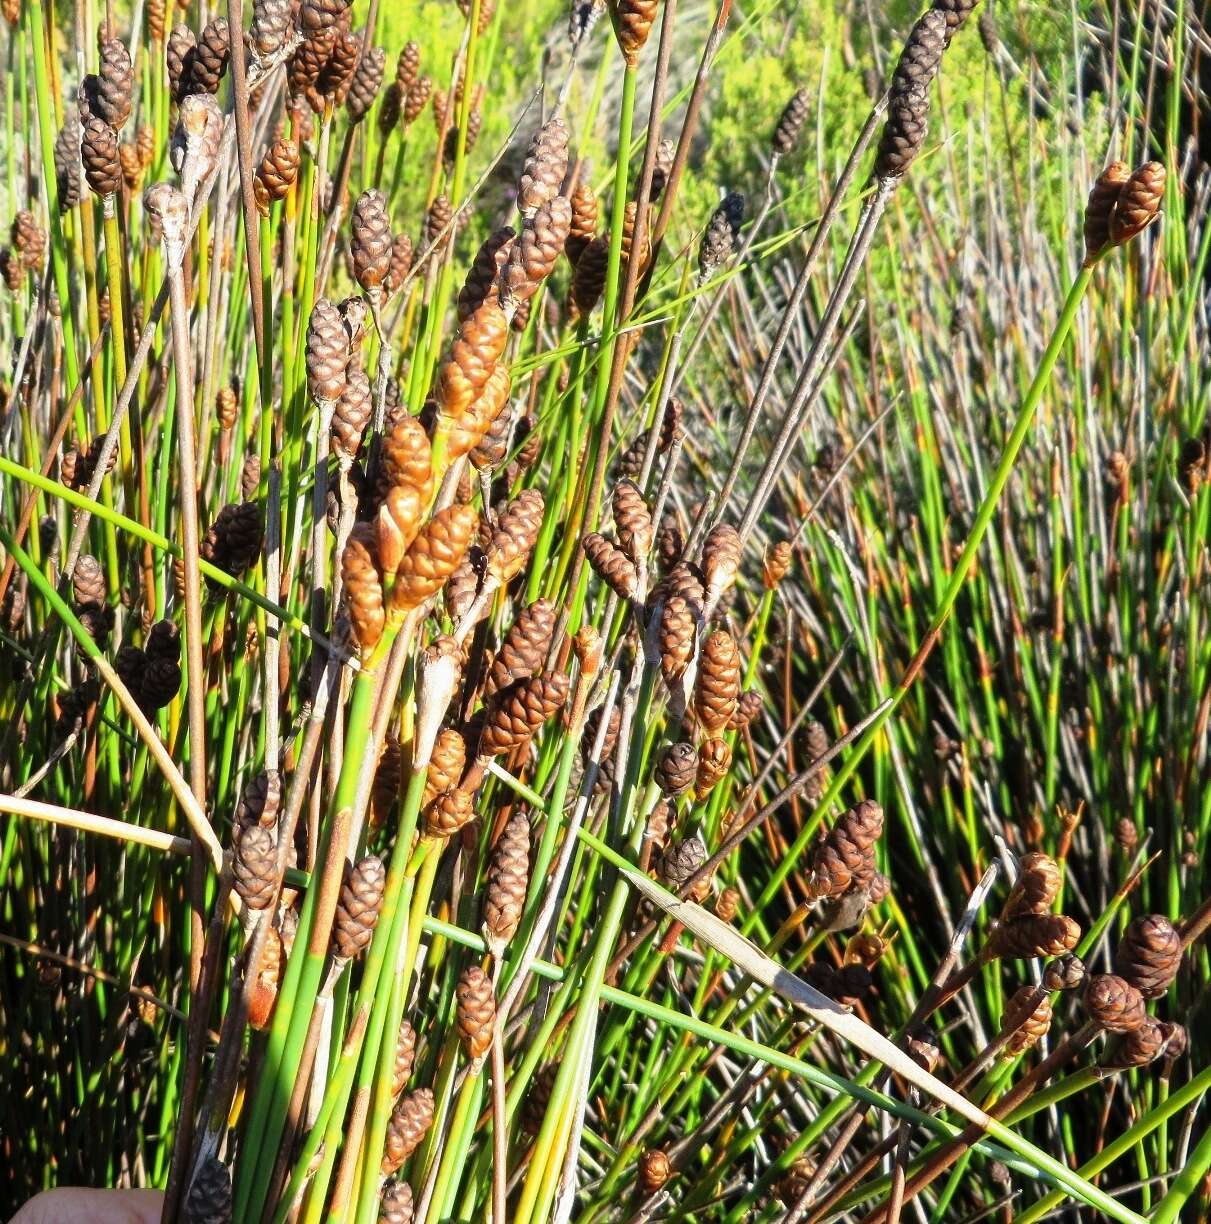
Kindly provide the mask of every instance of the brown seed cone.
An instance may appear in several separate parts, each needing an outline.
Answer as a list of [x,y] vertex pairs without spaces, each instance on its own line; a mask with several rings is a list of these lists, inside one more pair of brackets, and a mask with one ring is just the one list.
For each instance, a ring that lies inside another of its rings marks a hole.
[[666,747],[659,755],[654,770],[653,779],[664,795],[674,797],[684,793],[695,781],[698,768],[698,755],[692,744],[685,742],[679,742]]
[[529,877],[530,828],[528,818],[518,811],[508,821],[492,851],[486,879],[483,926],[490,947],[502,948],[513,937],[520,923]]
[[148,0],[146,11],[148,33],[153,41],[163,43],[167,27],[167,0]]
[[485,302],[464,320],[437,377],[434,394],[440,417],[448,421],[448,429],[467,412],[484,388],[503,353],[508,335],[508,321],[500,306],[493,302]]
[[1129,167],[1123,161],[1113,161],[1106,166],[1096,179],[1087,199],[1084,216],[1085,265],[1093,263],[1110,243],[1110,224],[1115,205],[1124,186],[1130,177]]
[[73,596],[77,605],[105,604],[107,593],[104,572],[100,563],[93,555],[81,554],[78,558],[72,573]]
[[[276,823],[281,801],[281,782],[279,774],[260,771],[247,782],[242,793],[237,818],[240,827],[258,825],[271,830]],[[179,654],[179,639],[177,646]]]
[[640,1193],[646,1197],[658,1192],[672,1176],[672,1166],[668,1156],[662,1149],[646,1149],[640,1156],[637,1168],[637,1185]]
[[577,313],[582,316],[591,315],[602,295],[608,270],[609,248],[608,236],[601,235],[590,240],[583,248],[577,258],[570,288],[570,299]]
[[297,145],[287,137],[275,141],[260,162],[254,180],[254,187],[259,210],[263,216],[268,216],[271,204],[284,198],[297,178],[300,157]]
[[248,42],[253,53],[263,58],[269,58],[282,47],[291,28],[293,16],[291,0],[255,0]]
[[193,89],[193,72],[197,54],[197,42],[192,30],[187,25],[179,24],[174,27],[169,35],[165,49],[166,63],[171,93],[175,101],[179,102]]
[[[707,848],[701,837],[696,834],[679,841],[671,843],[660,857],[660,879],[670,891],[680,892],[692,876],[706,863],[708,856]],[[710,877],[704,877],[692,886],[688,898],[700,903],[710,894]]]
[[27,270],[19,253],[9,247],[0,252],[0,272],[8,289],[16,294],[24,284]]
[[759,717],[764,707],[764,700],[758,691],[751,689],[742,692],[738,699],[736,709],[728,725],[729,729],[739,730],[750,725],[755,719]]
[[390,262],[387,276],[383,286],[389,294],[394,294],[401,289],[411,269],[413,253],[412,241],[406,233],[395,234],[392,240]]
[[523,678],[496,694],[489,709],[478,747],[479,756],[494,756],[512,752],[528,743],[544,724],[565,706],[570,688],[570,680],[566,674],[558,672],[541,676]]
[[844,814],[814,848],[808,882],[808,894],[815,899],[838,897],[852,886],[859,888],[869,886],[874,876],[874,849],[883,828],[883,812],[880,805],[870,800],[864,800]]
[[1051,961],[1044,967],[1041,980],[1044,987],[1049,991],[1059,991],[1075,989],[1083,985],[1087,975],[1085,965],[1081,958],[1073,954],[1068,954]]
[[336,106],[343,104],[355,73],[361,52],[361,37],[350,30],[340,30],[336,35],[330,54],[315,81],[314,91],[308,96],[309,103],[317,114],[322,113],[325,102],[329,100]]
[[708,535],[703,545],[702,556],[702,568],[706,578],[708,602],[714,603],[734,582],[740,563],[743,546],[740,536],[736,529],[726,524],[718,524]]
[[1139,916],[1130,923],[1119,942],[1114,962],[1117,973],[1140,991],[1146,1000],[1162,997],[1179,972],[1183,953],[1181,936],[1165,916],[1158,914]]
[[524,567],[536,542],[542,523],[545,507],[543,497],[537,489],[524,490],[509,502],[498,516],[497,525],[486,550],[487,571],[503,584],[510,582]]
[[383,492],[394,486],[405,486],[415,489],[426,503],[431,495],[433,481],[431,449],[427,434],[417,418],[403,413],[385,434],[382,445],[381,459],[384,482]]
[[246,456],[241,472],[241,491],[245,501],[252,501],[261,482],[262,470],[261,458],[258,454],[253,453]]
[[744,216],[745,202],[743,195],[737,192],[729,192],[711,214],[704,232],[699,249],[699,278],[704,281],[731,258]]
[[1116,844],[1125,858],[1129,858],[1135,853],[1139,843],[1139,833],[1133,820],[1129,817],[1123,817],[1116,823],[1114,836]]
[[81,156],[86,180],[93,192],[102,197],[113,195],[119,190],[122,180],[117,134],[111,126],[98,116],[92,115],[83,124],[81,144]]
[[343,468],[350,468],[356,456],[373,411],[372,389],[368,375],[361,369],[348,372],[345,386],[336,404],[331,426],[330,443],[331,451]]
[[201,541],[200,551],[203,558],[236,577],[254,564],[260,554],[262,539],[262,527],[259,507],[251,502],[224,505]]
[[779,157],[789,155],[797,144],[810,110],[810,101],[808,93],[804,88],[795,92],[786,104],[775,127],[772,139],[773,152]]
[[[305,123],[310,128],[310,114],[308,110],[318,77],[324,68],[331,53],[335,35],[330,34],[317,37],[305,37],[292,54],[287,66],[287,83],[292,105],[291,109],[301,126]],[[307,106],[302,105],[306,99]]]
[[420,529],[398,569],[391,597],[392,614],[402,615],[419,606],[438,592],[463,559],[475,531],[477,520],[476,512],[468,505],[459,504],[442,509]]
[[277,852],[276,839],[272,830],[254,824],[243,828],[238,841],[233,866],[234,888],[241,899],[251,910],[263,910],[273,902],[277,881]]
[[358,524],[353,528],[342,555],[342,577],[351,623],[356,641],[363,652],[369,652],[381,638],[385,625],[384,597],[382,581],[376,562],[377,540],[373,528],[367,524]]
[[415,41],[408,41],[401,50],[397,60],[395,80],[400,90],[401,95],[406,94],[411,85],[417,80],[421,61],[421,54],[419,46]]
[[1062,914],[1045,914],[1041,915],[1025,915],[1000,924],[989,937],[989,950],[992,956],[1010,959],[1029,959],[1060,956],[1071,951],[1079,940],[1082,928],[1072,919]]
[[421,76],[409,84],[405,92],[403,106],[403,122],[406,127],[411,125],[419,116],[425,108],[433,89],[432,80],[427,76]]
[[734,715],[739,695],[741,678],[741,656],[734,640],[725,630],[715,630],[704,642],[701,650],[694,699],[694,712],[708,735],[717,735],[726,728]]
[[637,588],[638,577],[634,564],[617,546],[596,532],[589,532],[582,537],[582,545],[587,559],[595,572],[620,598],[627,600],[634,596]]
[[570,133],[563,120],[555,116],[539,129],[531,140],[518,186],[518,206],[523,216],[529,218],[558,195],[567,170]]
[[490,1048],[495,1024],[496,1002],[491,979],[478,965],[472,965],[461,973],[456,991],[457,1009],[457,1027],[468,1057],[474,1061],[481,1060]]
[[629,479],[616,482],[612,492],[612,509],[619,546],[626,555],[636,566],[645,563],[653,542],[653,527],[650,511],[638,486]]
[[363,290],[370,292],[381,287],[390,270],[392,237],[385,199],[377,189],[371,188],[359,197],[352,212],[350,250],[353,263],[354,278]]
[[139,126],[136,141],[136,147],[144,170],[150,168],[155,152],[155,130],[149,123],[144,123]]
[[508,453],[513,423],[513,415],[507,404],[492,421],[480,442],[470,451],[468,457],[472,466],[481,473],[494,473],[503,465]]
[[1096,974],[1089,977],[1084,988],[1082,1000],[1089,1019],[1106,1031],[1122,1033],[1132,1032],[1142,1025],[1146,1017],[1144,998],[1136,988],[1122,978],[1111,974]]
[[1128,242],[1149,226],[1159,214],[1165,190],[1166,172],[1163,163],[1150,161],[1133,171],[1119,192],[1109,219],[1109,238],[1111,243],[1118,245]]
[[721,891],[714,900],[714,913],[723,921],[729,923],[733,922],[737,915],[741,898],[738,888],[728,886]]
[[1022,985],[1005,1005],[1000,1036],[1010,1035],[1003,1051],[1003,1057],[1015,1057],[1023,1054],[1037,1044],[1049,1032],[1052,1016],[1052,1005],[1049,995],[1030,985]]
[[[583,761],[588,761],[595,745],[600,727],[604,707],[598,705],[586,717],[580,744],[580,754]],[[621,711],[615,704],[610,711],[600,756],[600,760],[604,762],[610,759],[616,746],[621,724]]]
[[199,38],[195,57],[192,67],[192,87],[213,94],[217,93],[230,56],[230,33],[227,18],[215,17],[208,22]]
[[146,713],[166,707],[174,700],[179,693],[182,679],[182,672],[179,663],[166,659],[149,659],[143,672],[139,696],[140,704]]
[[131,60],[125,44],[118,38],[104,40],[99,47],[99,67],[96,79],[96,88],[91,97],[90,103],[94,113],[104,120],[116,131],[120,131],[130,117],[133,97],[133,74]]
[[385,141],[399,124],[402,115],[403,93],[397,83],[392,81],[387,86],[383,93],[378,112],[377,124],[381,139]]
[[1044,914],[1050,911],[1061,885],[1061,874],[1058,865],[1047,855],[1039,851],[1022,856],[1018,861],[1019,874],[1001,913],[1002,920],[1008,920],[1028,914]]
[[507,409],[511,387],[511,376],[507,363],[499,362],[492,370],[483,387],[460,417],[450,422],[447,446],[447,458],[451,462],[469,453],[481,444],[494,423]]
[[309,394],[317,401],[334,403],[339,400],[345,387],[349,350],[349,338],[339,309],[325,297],[317,301],[312,309],[306,337],[306,365]]
[[337,956],[352,960],[369,945],[380,913],[387,873],[379,856],[369,855],[352,867],[347,867],[344,882],[339,895],[333,926],[333,947]]
[[370,822],[373,827],[379,827],[385,822],[399,798],[401,793],[403,764],[401,748],[397,740],[392,739],[385,742],[377,763],[370,793]]
[[716,737],[705,740],[699,750],[698,764],[695,779],[695,798],[700,802],[708,797],[715,787],[723,780],[731,766],[732,758],[732,748],[725,739]]
[[23,208],[15,214],[11,227],[10,234],[12,245],[21,253],[22,261],[26,266],[34,268],[40,267],[46,244],[46,234],[31,211]]
[[1139,1027],[1123,1035],[1105,1060],[1103,1065],[1121,1068],[1144,1066],[1156,1060],[1166,1051],[1171,1035],[1171,1026],[1145,1015]]
[[466,761],[466,744],[463,736],[452,728],[443,728],[438,734],[431,756],[422,803],[427,808],[439,795],[456,788],[463,773]]
[[362,53],[349,85],[346,106],[352,124],[360,123],[369,112],[381,86],[385,71],[386,53],[382,47],[370,46]]
[[500,291],[501,302],[507,310],[516,310],[520,303],[532,297],[540,285],[552,272],[566,241],[571,222],[571,205],[565,197],[556,196],[526,219],[521,233],[513,246],[507,263],[501,274]]
[[388,1124],[381,1168],[383,1173],[389,1175],[395,1172],[415,1150],[432,1124],[434,1112],[434,1096],[430,1089],[422,1088],[403,1095],[395,1107]]
[[255,1031],[263,1031],[271,1020],[285,958],[282,939],[277,929],[271,926],[268,931],[258,966],[250,988],[249,1024]]
[[189,1224],[229,1224],[232,1219],[232,1184],[230,1172],[216,1157],[210,1155],[203,1160],[186,1194],[181,1219]]
[[677,691],[680,681],[693,657],[695,648],[697,623],[693,610],[687,600],[681,595],[673,595],[663,605],[658,639],[662,675],[670,690]]
[[[831,746],[829,734],[824,726],[815,719],[808,723],[805,736],[807,757],[809,764],[813,764],[821,759],[827,752]],[[829,775],[827,768],[821,768],[809,779],[804,793],[811,803],[817,802],[827,788]]]
[[454,788],[439,795],[426,809],[424,815],[424,826],[426,834],[433,838],[450,838],[474,819],[474,796],[470,791]]
[[667,601],[679,594],[688,604],[696,617],[701,616],[705,606],[705,588],[700,570],[693,564],[682,560],[673,567],[649,597],[649,606],[653,606],[661,599]]
[[77,205],[81,199],[80,164],[80,125],[74,117],[69,117],[57,136],[54,148],[54,160],[59,208],[61,213]]
[[494,230],[482,244],[477,252],[458,296],[457,311],[460,323],[469,317],[485,303],[498,301],[497,278],[508,259],[516,236],[515,230],[509,226],[502,226]]
[[143,176],[143,166],[138,151],[132,143],[122,143],[119,148],[119,159],[124,181],[129,191],[134,192],[138,190]]
[[440,238],[440,245],[444,247],[449,242],[451,222],[453,221],[453,207],[446,196],[440,194],[430,206],[425,220],[425,240],[426,246],[437,244]]
[[[634,200],[626,203],[623,222],[623,236],[621,250],[621,266],[624,270],[631,260],[633,249],[633,239],[638,217],[638,204]],[[643,274],[649,264],[651,256],[650,227],[645,231],[643,248],[638,252],[639,275]]]
[[412,1224],[414,1216],[414,1198],[411,1186],[406,1182],[394,1179],[387,1182],[382,1191],[379,1207],[378,1224]]
[[415,1060],[417,1041],[417,1035],[411,1023],[405,1019],[401,1024],[397,1040],[392,1085],[392,1099],[398,1098],[411,1076]]
[[557,609],[549,600],[540,599],[526,607],[517,615],[493,661],[484,684],[483,697],[487,702],[499,691],[520,679],[532,676],[543,668],[553,635],[557,619]]
[[659,0],[611,0],[609,7],[616,37],[628,66],[633,67],[637,65],[640,54],[649,36],[659,8]]
[[599,208],[597,196],[586,179],[586,169],[582,167],[580,180],[570,198],[572,215],[564,252],[574,269],[583,251],[596,235]]
[[874,174],[877,179],[895,179],[903,176],[923,146],[926,133],[929,105],[928,90],[940,64],[948,39],[948,28],[945,15],[931,9],[918,20],[906,42],[892,80],[887,115],[878,148]]

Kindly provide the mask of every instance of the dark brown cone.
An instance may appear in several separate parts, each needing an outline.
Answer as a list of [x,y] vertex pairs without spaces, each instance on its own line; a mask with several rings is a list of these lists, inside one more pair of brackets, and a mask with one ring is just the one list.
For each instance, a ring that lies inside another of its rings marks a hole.
[[1084,216],[1085,265],[1093,263],[1110,243],[1110,221],[1117,201],[1130,175],[1129,167],[1123,161],[1113,161],[1106,166],[1096,179],[1087,199]]
[[351,466],[356,456],[373,411],[372,391],[368,375],[363,370],[354,370],[348,374],[345,386],[335,408],[331,428],[331,449],[333,454],[344,467]]
[[383,93],[378,112],[377,124],[381,139],[385,141],[400,123],[402,113],[403,95],[397,83],[392,81],[387,86]]
[[369,112],[381,86],[385,70],[386,52],[382,47],[371,46],[362,53],[349,85],[346,107],[352,123],[360,123]]
[[503,465],[508,453],[513,422],[512,412],[507,405],[492,421],[479,444],[470,451],[468,457],[473,467],[480,472],[493,473]]
[[731,766],[732,758],[731,747],[725,739],[714,737],[704,741],[699,750],[698,765],[695,777],[695,799],[700,802],[706,799],[717,785],[723,780]]
[[80,554],[72,573],[73,596],[77,605],[102,604],[106,601],[107,592],[103,569],[98,560],[89,554]]
[[281,801],[281,784],[280,775],[260,771],[247,782],[242,793],[237,819],[241,826],[259,825],[267,829],[272,829],[276,823]]
[[73,116],[67,120],[57,136],[54,148],[54,159],[58,199],[60,212],[65,212],[79,203],[81,196],[79,139],[80,129],[78,121]]
[[356,69],[361,52],[361,37],[350,30],[342,30],[337,33],[330,53],[315,81],[314,90],[308,93],[308,102],[317,114],[322,113],[325,102],[329,101],[338,106],[344,103]]
[[529,218],[557,196],[567,171],[569,135],[568,128],[559,117],[555,116],[536,132],[531,141],[518,187],[518,206],[523,216]]
[[1082,1000],[1089,1019],[1108,1032],[1128,1033],[1140,1028],[1146,1017],[1144,998],[1137,989],[1122,978],[1111,974],[1097,974],[1089,976],[1085,986]]
[[619,546],[625,555],[637,566],[645,563],[653,543],[653,528],[650,511],[638,486],[629,479],[616,482],[612,492],[612,509]]
[[592,239],[583,248],[577,258],[571,286],[571,297],[577,311],[584,316],[591,314],[602,295],[608,270],[609,242],[607,236],[603,235]]
[[303,0],[299,10],[298,25],[305,37],[313,37],[335,31],[341,23],[351,5],[349,0]]
[[251,910],[265,909],[273,902],[277,880],[277,855],[276,838],[271,830],[255,824],[243,829],[238,841],[233,869],[234,887],[238,895]]
[[1085,965],[1081,958],[1073,954],[1068,954],[1051,961],[1043,968],[1042,983],[1048,991],[1060,991],[1076,989],[1084,984],[1087,975]]
[[443,247],[449,242],[451,235],[450,231],[453,218],[453,208],[448,198],[444,195],[439,195],[430,206],[426,216],[425,229],[425,242],[427,246],[440,242]]
[[587,560],[597,575],[610,586],[621,599],[629,599],[636,593],[638,577],[633,563],[618,547],[596,532],[588,532],[582,539],[582,544]]
[[354,958],[369,945],[381,908],[386,878],[386,872],[380,857],[369,855],[347,870],[338,901],[333,928],[333,944],[336,955],[348,959]]
[[673,595],[665,602],[662,608],[658,642],[660,653],[662,675],[670,690],[677,691],[681,680],[694,654],[697,624],[693,611],[689,603],[681,595]]
[[428,101],[433,88],[431,79],[427,76],[421,76],[409,85],[404,96],[403,111],[403,121],[405,126],[409,126],[419,117]]
[[1009,1035],[1003,1053],[1005,1057],[1015,1057],[1025,1053],[1040,1041],[1049,1032],[1052,1016],[1052,1005],[1049,995],[1030,985],[1023,985],[1018,989],[1005,1006],[1000,1036]]
[[887,115],[878,148],[874,174],[877,179],[895,179],[903,176],[923,146],[926,132],[929,105],[928,90],[939,67],[948,39],[948,25],[945,14],[930,9],[917,21],[906,42],[892,80]]
[[[626,269],[632,257],[634,235],[638,217],[638,204],[634,201],[629,201],[624,209],[623,236],[621,250],[621,268]],[[651,259],[650,228],[645,232],[643,248],[638,252],[639,275],[644,274]]]
[[168,659],[149,659],[143,673],[139,697],[142,708],[147,712],[163,708],[170,704],[179,693],[182,679],[180,664]]
[[372,188],[361,195],[355,204],[351,218],[351,239],[350,248],[353,262],[354,278],[363,290],[370,292],[381,287],[390,271],[392,236],[384,198],[378,190]]
[[524,905],[529,876],[530,827],[526,816],[519,812],[510,818],[493,849],[487,875],[483,925],[490,945],[502,946],[512,938],[519,925]]
[[434,1112],[434,1096],[429,1088],[421,1088],[402,1096],[395,1108],[388,1123],[384,1153],[381,1165],[383,1173],[389,1175],[395,1172],[415,1150],[432,1124]]
[[468,272],[463,286],[458,295],[457,312],[460,323],[471,316],[486,302],[497,300],[497,281],[501,271],[508,260],[516,235],[512,227],[502,226],[493,231],[481,245]]
[[364,651],[370,651],[381,638],[385,625],[384,594],[376,560],[377,545],[374,531],[370,525],[355,525],[342,554],[342,576],[353,632],[360,648]]
[[193,88],[193,72],[197,54],[196,39],[191,29],[183,24],[179,24],[174,27],[169,35],[165,50],[167,69],[170,87],[174,100],[179,103]]
[[202,1162],[186,1195],[182,1213],[183,1224],[232,1224],[232,1185],[230,1171],[215,1156],[207,1156]]
[[501,303],[508,309],[515,309],[522,302],[532,297],[541,283],[553,270],[566,241],[571,221],[571,205],[565,197],[557,196],[526,219],[521,233],[513,245],[508,262],[501,273],[500,290]]
[[1080,926],[1073,919],[1061,914],[1025,915],[1000,924],[989,937],[989,948],[993,956],[1010,959],[1030,959],[1061,956],[1071,951],[1079,940],[1081,932]]
[[660,754],[656,763],[653,776],[657,785],[665,796],[675,797],[685,792],[695,781],[698,765],[698,754],[692,745],[686,742],[679,742],[666,747]]
[[504,639],[485,680],[483,696],[487,702],[498,692],[520,679],[532,676],[543,668],[555,628],[558,611],[549,600],[539,599],[522,610],[516,618]]
[[1164,995],[1179,972],[1183,953],[1181,937],[1170,921],[1160,913],[1137,917],[1129,924],[1120,941],[1115,955],[1115,969],[1120,976],[1139,990],[1145,999],[1155,999]]
[[131,115],[133,92],[133,76],[131,60],[125,44],[118,38],[103,41],[99,49],[99,67],[97,75],[97,88],[91,100],[93,111],[116,131],[121,131]]
[[[680,893],[688,881],[707,862],[708,854],[706,845],[697,834],[671,844],[665,849],[660,861],[660,879],[669,890]],[[700,902],[710,893],[710,877],[704,877],[691,887],[689,899]]]
[[311,127],[309,108],[318,78],[326,63],[333,45],[331,37],[322,38],[305,38],[295,50],[288,63],[287,70],[287,79],[292,111],[299,119],[300,129],[306,122],[307,128]]
[[1165,190],[1166,172],[1163,163],[1150,161],[1137,168],[1122,186],[1109,219],[1109,238],[1113,244],[1122,244],[1128,242],[1149,226],[1159,214]]
[[572,214],[568,235],[565,245],[565,254],[572,266],[576,266],[585,248],[596,236],[598,216],[598,199],[590,184],[586,180],[586,169],[582,166],[580,180],[570,199]]
[[497,694],[491,705],[478,748],[479,756],[494,756],[511,752],[527,744],[543,725],[563,708],[567,700],[570,684],[568,676],[562,672],[519,680]]
[[475,1062],[482,1059],[490,1047],[495,1023],[496,1002],[491,979],[479,966],[473,965],[464,970],[460,977],[456,991],[457,1007],[457,1027],[468,1057]]
[[398,1180],[391,1180],[384,1187],[380,1200],[378,1224],[412,1224],[414,1216],[414,1197],[410,1185],[406,1182]]
[[638,62],[639,56],[649,36],[659,8],[659,0],[612,0],[609,6],[615,33],[621,50],[628,65],[634,67]]
[[730,192],[710,215],[699,249],[699,274],[702,281],[710,278],[732,255],[744,216],[745,202],[743,195],[737,192]]
[[663,138],[658,144],[654,163],[649,202],[654,203],[659,200],[666,186],[674,164],[676,155],[676,145],[674,141],[668,138]]
[[425,832],[432,838],[445,838],[453,836],[474,819],[474,795],[463,789],[455,788],[438,795],[427,808],[424,815]]
[[1133,820],[1129,817],[1123,817],[1116,823],[1114,836],[1116,844],[1125,858],[1129,858],[1134,855],[1139,843],[1139,833]]
[[388,293],[393,294],[399,291],[407,278],[412,265],[413,249],[412,241],[407,234],[401,232],[394,235],[392,242],[390,264],[385,286]]
[[499,515],[496,528],[486,550],[487,570],[503,584],[508,583],[522,570],[537,540],[542,524],[545,506],[541,493],[536,488],[523,491],[510,501]]
[[395,81],[402,95],[406,94],[410,86],[418,79],[421,57],[419,45],[414,41],[409,41],[401,50],[397,60]]
[[735,712],[740,690],[741,672],[741,656],[733,638],[725,630],[717,630],[706,639],[701,649],[694,698],[694,711],[700,723],[708,735],[717,735],[727,727]]
[[260,553],[262,538],[262,527],[259,508],[254,504],[246,502],[223,506],[201,542],[200,552],[204,559],[233,576],[237,576],[254,564]]
[[93,115],[84,123],[81,142],[81,158],[86,179],[91,189],[98,195],[104,197],[116,194],[122,183],[122,176],[117,135],[113,128],[101,118]]
[[532,1138],[539,1134],[558,1071],[558,1063],[548,1063],[540,1069],[531,1080],[522,1105],[521,1127],[524,1134]]
[[1153,1062],[1164,1053],[1169,1042],[1170,1026],[1146,1015],[1139,1027],[1123,1035],[1107,1059],[1105,1065],[1117,1067],[1141,1067]]
[[758,691],[751,689],[745,691],[740,694],[735,712],[728,725],[731,730],[739,730],[748,726],[759,717],[764,707],[764,700]]
[[883,828],[883,813],[880,805],[870,800],[864,800],[844,814],[814,848],[808,882],[808,893],[814,898],[830,898],[840,896],[851,887],[862,888],[869,886],[875,873],[874,849]]
[[192,84],[196,89],[217,95],[230,55],[230,32],[226,18],[216,17],[211,19],[203,29],[197,48],[192,68]]
[[306,339],[306,364],[309,392],[314,400],[333,402],[338,401],[345,387],[349,348],[348,334],[338,308],[326,298],[320,298],[312,309]]
[[293,14],[290,0],[255,0],[249,38],[249,44],[254,53],[263,58],[269,58],[282,47],[290,30]]
[[262,159],[256,173],[255,183],[258,202],[262,215],[268,215],[270,204],[284,198],[297,178],[299,166],[299,149],[291,139],[284,138],[275,141]]
[[1036,852],[1022,856],[1018,861],[1019,875],[1003,908],[1001,916],[1004,921],[1028,914],[1044,914],[1050,911],[1061,885],[1061,875],[1058,865],[1046,854]]
[[637,1183],[640,1193],[646,1197],[658,1192],[672,1176],[672,1166],[668,1156],[662,1149],[646,1149],[639,1157],[637,1172]]
[[793,94],[785,106],[776,125],[772,140],[773,152],[780,157],[785,156],[793,151],[797,143],[809,113],[810,101],[807,91],[802,89]]
[[261,482],[262,470],[261,458],[258,454],[252,453],[246,457],[241,472],[241,492],[246,502],[253,499]]
[[398,1098],[410,1079],[415,1060],[417,1041],[417,1035],[411,1023],[405,1019],[401,1024],[397,1041],[392,1086],[392,1099]]
[[[596,742],[601,722],[603,707],[599,706],[593,709],[586,718],[580,745],[580,754],[583,762],[589,760]],[[621,724],[621,712],[616,704],[611,709],[599,760],[608,761],[616,746]]]

